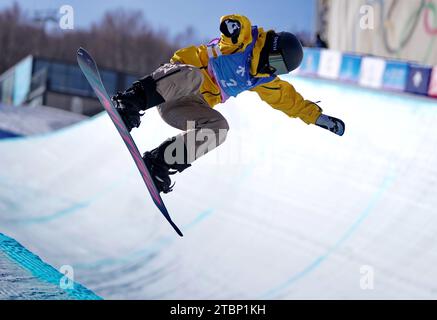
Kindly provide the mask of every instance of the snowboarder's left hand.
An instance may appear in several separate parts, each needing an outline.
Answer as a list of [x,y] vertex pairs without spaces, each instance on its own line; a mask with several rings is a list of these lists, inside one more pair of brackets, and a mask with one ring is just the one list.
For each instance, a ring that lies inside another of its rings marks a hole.
[[343,136],[345,132],[345,124],[342,120],[323,114],[322,113],[318,119],[317,118],[316,125],[318,126],[325,129],[330,131],[338,135],[339,136]]

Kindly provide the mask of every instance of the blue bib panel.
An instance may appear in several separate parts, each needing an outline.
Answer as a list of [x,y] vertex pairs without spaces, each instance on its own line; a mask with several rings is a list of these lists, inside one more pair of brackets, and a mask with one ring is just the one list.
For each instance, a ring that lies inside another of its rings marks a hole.
[[[252,29],[252,41],[243,52],[227,55],[220,55],[217,57],[210,56],[209,61],[209,70],[211,70],[221,90],[223,101],[225,101],[231,96],[235,97],[242,92],[253,88],[259,85],[271,82],[276,78],[276,76],[262,77],[255,77],[250,74],[252,54],[253,49],[258,37],[258,30],[255,25]],[[209,46],[215,47],[217,44],[210,44]],[[217,48],[218,52],[221,49]]]

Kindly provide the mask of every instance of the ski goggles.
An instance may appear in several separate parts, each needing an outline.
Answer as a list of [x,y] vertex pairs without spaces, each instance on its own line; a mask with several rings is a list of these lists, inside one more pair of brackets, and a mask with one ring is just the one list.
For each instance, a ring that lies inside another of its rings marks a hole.
[[270,55],[269,56],[269,65],[275,70],[274,73],[276,75],[287,74],[290,72],[289,71],[283,59],[281,54],[272,54]]

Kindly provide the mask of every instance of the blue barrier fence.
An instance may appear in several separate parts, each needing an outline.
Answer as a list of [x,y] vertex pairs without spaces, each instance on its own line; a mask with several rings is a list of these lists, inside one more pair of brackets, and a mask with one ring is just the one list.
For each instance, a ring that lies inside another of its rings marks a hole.
[[298,75],[316,77],[340,81],[342,82],[356,84],[365,87],[398,92],[404,92],[419,95],[437,98],[437,66],[428,66],[406,61],[395,60],[372,56],[366,56],[348,53],[342,53],[334,50],[313,48],[304,48],[304,58],[300,67],[293,73]]
[[3,130],[0,129],[0,139],[7,138],[11,138],[20,137],[21,135],[11,132]]

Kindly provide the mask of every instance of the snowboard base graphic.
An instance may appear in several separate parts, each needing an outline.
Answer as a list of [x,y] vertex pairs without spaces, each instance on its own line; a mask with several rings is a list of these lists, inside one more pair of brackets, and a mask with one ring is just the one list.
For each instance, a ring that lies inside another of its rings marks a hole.
[[90,84],[101,103],[109,115],[132,156],[152,198],[155,204],[166,219],[178,234],[181,238],[183,234],[172,220],[168,212],[156,186],[155,185],[148,169],[145,164],[137,147],[132,137],[123,122],[105,88],[102,81],[96,64],[94,60],[88,52],[82,48],[80,48],[77,53],[77,61],[83,73]]

